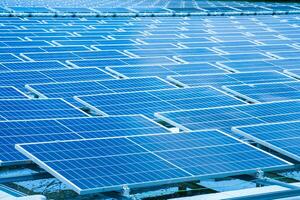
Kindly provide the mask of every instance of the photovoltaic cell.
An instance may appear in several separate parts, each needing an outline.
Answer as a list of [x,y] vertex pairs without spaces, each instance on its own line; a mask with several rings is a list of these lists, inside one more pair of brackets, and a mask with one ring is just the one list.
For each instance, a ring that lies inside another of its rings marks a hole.
[[178,76],[173,76],[167,77],[170,81],[179,85],[186,86],[204,86],[208,85],[216,87],[220,87],[224,85],[235,85],[248,84],[269,83],[295,81],[295,79],[284,74],[276,71],[265,71],[263,72],[251,72],[219,74],[210,74],[206,75],[198,74],[194,75]]
[[155,112],[168,111],[186,109],[190,109],[210,107],[243,104],[243,102],[213,88],[209,87],[196,87],[192,88],[188,88],[168,89],[156,91],[132,92],[113,94],[93,95],[79,96],[74,98],[92,110],[96,109],[101,113],[103,112],[109,115],[143,114],[152,118]]
[[298,145],[300,141],[299,132],[300,122],[285,122],[283,123],[274,123],[257,125],[253,126],[235,127],[234,126],[233,131],[237,133],[242,135],[247,138],[269,148],[282,154],[298,161],[300,161],[300,153]]
[[206,131],[204,132],[196,132],[177,134],[170,134],[107,139],[78,140],[57,142],[15,145],[17,149],[36,163],[53,175],[69,185],[73,189],[80,194],[84,194],[108,191],[119,190],[125,185],[131,188],[144,187],[188,181],[230,176],[240,174],[254,173],[257,169],[268,170],[281,169],[290,167],[288,163],[245,143],[218,131]]
[[198,109],[156,113],[155,116],[173,125],[185,130],[196,130],[217,129],[227,131],[231,131],[231,127],[238,126],[253,125],[255,124],[280,122],[292,120],[300,120],[300,101],[283,101],[281,102],[275,102],[256,104],[236,106],[228,106],[216,108]]
[[119,79],[114,80],[96,81],[67,82],[52,83],[46,84],[42,84],[26,85],[26,88],[34,93],[39,96],[50,98],[71,98],[74,96],[82,95],[101,94],[138,91],[155,90],[175,88],[176,87],[167,82],[162,79],[155,77],[147,77],[143,78]]
[[141,115],[134,116],[129,116],[99,117],[71,118],[47,120],[34,120],[18,121],[0,122],[0,165],[11,165],[22,164],[30,161],[14,148],[15,144],[22,143],[40,142],[62,140],[70,140],[86,138],[94,138],[113,137],[130,136],[148,134],[161,134],[170,132],[167,129]]

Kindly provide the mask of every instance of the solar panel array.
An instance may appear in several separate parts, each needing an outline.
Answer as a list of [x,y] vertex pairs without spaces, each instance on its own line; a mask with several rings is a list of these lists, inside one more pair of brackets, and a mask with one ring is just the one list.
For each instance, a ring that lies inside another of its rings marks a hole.
[[[119,8],[111,6],[114,1],[101,2],[111,8],[91,6],[79,7],[51,5],[41,5],[35,8],[6,5],[0,12],[0,140],[0,165],[18,165],[32,161],[39,165],[81,194],[118,190],[124,185],[140,187],[252,173],[257,169],[268,170],[285,169],[290,167],[290,163],[234,138],[244,136],[294,159],[296,154],[291,138],[295,136],[296,132],[278,134],[284,139],[273,141],[273,127],[267,138],[261,138],[260,129],[242,131],[248,134],[237,135],[236,126],[267,125],[271,123],[275,125],[300,119],[299,84],[300,38],[299,34],[300,18],[296,13],[300,8],[299,4],[249,3],[231,3],[192,1],[167,1],[156,1],[149,5],[150,1],[140,0],[140,6],[127,8],[130,1],[124,0]],[[246,13],[285,14],[294,12],[294,15],[199,16],[201,12],[212,15]],[[100,17],[104,13],[131,14],[137,17]],[[170,130],[154,121],[188,131],[171,134]],[[138,17],[138,14],[161,14],[166,12],[172,15],[161,17]],[[18,16],[22,13],[44,13],[39,17]],[[198,16],[185,16],[190,12],[198,12]],[[286,144],[286,151],[279,151]],[[289,130],[297,126],[296,121]],[[90,14],[98,12],[98,17]],[[79,14],[83,17],[72,17]]]
[[[138,0],[134,2],[129,0],[121,1],[117,0],[111,1],[99,1],[97,0],[92,2],[80,0],[80,1],[76,3],[69,1],[59,3],[50,1],[46,1],[38,2],[38,6],[32,7],[27,6],[32,6],[34,1],[22,2],[18,2],[19,7],[16,6],[16,2],[2,2],[0,6],[6,7],[0,9],[0,13],[62,13],[66,16],[73,16],[66,14],[87,13],[114,14],[135,13],[148,14],[144,16],[151,16],[152,13],[162,13],[166,14],[177,13],[188,13],[215,14],[222,13],[237,14],[241,13],[250,14],[272,14],[276,13],[280,14],[291,13],[297,13],[300,9],[298,4],[294,3],[290,3],[285,5],[281,5],[277,3],[257,2],[241,2],[208,1],[195,1],[189,0],[169,1],[161,0],[153,2],[149,2],[145,0]],[[107,16],[113,16],[112,14]]]
[[245,143],[217,131],[209,131],[205,132],[195,132],[179,134],[170,134],[125,138],[84,140],[17,145],[17,149],[51,173],[70,185],[76,191],[81,194],[119,190],[125,185],[132,188],[144,186],[154,186],[158,184],[172,183],[219,177],[221,173],[226,173],[229,175],[234,175],[247,172],[254,172],[259,168],[265,170],[285,168],[289,166],[287,162],[280,160]]

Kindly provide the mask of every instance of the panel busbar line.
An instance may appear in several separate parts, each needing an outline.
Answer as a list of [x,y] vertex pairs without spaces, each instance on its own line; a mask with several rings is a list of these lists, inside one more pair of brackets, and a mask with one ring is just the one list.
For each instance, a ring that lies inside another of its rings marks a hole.
[[265,123],[271,123],[295,120],[300,120],[300,101],[294,100],[289,101],[272,102],[247,105],[233,106],[226,106],[214,108],[198,109],[156,113],[155,116],[160,119],[183,130],[196,130],[217,129],[231,132],[231,128],[235,126],[241,126],[258,124]]
[[187,133],[141,136],[107,139],[102,139],[80,140],[42,143],[20,144],[16,144],[16,149],[57,178],[65,183],[78,193],[83,194],[112,191],[120,191],[125,185],[130,188],[134,188],[154,186],[166,184],[201,180],[231,176],[241,174],[247,174],[254,173],[259,169],[266,171],[290,168],[291,164],[272,155],[262,151],[248,144],[234,138],[222,132],[216,131],[199,131]]
[[132,92],[112,94],[77,96],[73,97],[78,101],[87,107],[100,113],[100,114],[115,115],[144,114],[152,119],[155,112],[170,111],[185,109],[190,109],[212,107],[230,105],[234,105],[245,104],[242,101],[226,94],[212,87],[195,87],[193,88],[186,88],[168,89],[153,91],[148,91]]
[[299,148],[300,136],[299,138],[300,122],[298,121],[290,121],[292,122],[274,123],[262,124],[250,126],[233,127],[232,130],[248,139],[249,139],[262,145],[280,153],[293,159],[299,162],[300,160],[300,152]]
[[164,80],[160,78],[156,77],[145,77],[143,78],[119,79],[114,80],[94,81],[84,81],[68,82],[64,82],[44,84],[36,84],[26,85],[25,87],[32,92],[40,97],[49,98],[71,98],[74,96],[84,95],[113,93],[124,92],[140,91],[153,90],[167,89],[176,88],[175,86]]
[[24,143],[41,142],[61,140],[68,140],[88,138],[109,138],[149,134],[160,134],[169,133],[168,129],[144,116],[140,115],[134,115],[130,116],[95,117],[66,118],[60,119],[27,120],[21,120],[0,122],[0,166],[17,165],[30,162],[29,159],[24,156],[14,148],[15,144]]

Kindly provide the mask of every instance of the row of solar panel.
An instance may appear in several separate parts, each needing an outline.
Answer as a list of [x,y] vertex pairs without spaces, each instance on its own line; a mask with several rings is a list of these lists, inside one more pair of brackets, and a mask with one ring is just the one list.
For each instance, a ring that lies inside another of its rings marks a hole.
[[[143,114],[152,117],[155,112],[182,110],[183,109],[194,109],[223,106],[245,104],[245,103],[211,87],[177,88],[164,80],[154,77],[137,78],[120,80],[82,81],[76,80],[79,73],[83,79],[88,80],[89,76],[81,75],[84,73],[99,77],[103,75],[101,70],[94,68],[88,68],[84,69],[56,70],[42,72],[47,72],[47,77],[52,76],[51,81],[61,77],[66,80],[68,73],[75,76],[76,82],[40,84],[32,85],[26,87],[42,99],[48,97],[52,99],[34,100],[0,100],[1,107],[3,108],[1,112],[1,120],[13,120],[59,118],[82,116],[87,115],[65,101],[56,98],[64,98],[70,101],[74,95],[88,95],[77,98],[85,105],[100,114],[116,115]],[[208,75],[198,75],[199,86],[216,85],[226,85],[260,83],[280,82],[284,85],[296,80],[283,74],[275,72],[261,72]],[[3,99],[14,98],[26,98],[26,96],[16,89],[11,87],[0,87],[1,94]],[[15,77],[25,77],[22,71],[20,76],[15,73],[11,74],[11,78]],[[104,74],[105,78],[111,79],[110,75]],[[41,80],[33,76],[33,80]],[[220,79],[222,82],[213,82]],[[28,79],[23,81],[28,83]],[[300,83],[292,82],[296,85]],[[100,93],[104,95],[94,95]],[[224,78],[228,81],[223,82]],[[95,80],[95,77],[90,78]]]
[[288,5],[284,6],[268,5],[258,6],[254,4],[249,6],[217,6],[213,7],[209,6],[204,6],[188,8],[182,8],[178,7],[173,8],[171,7],[167,8],[149,7],[142,7],[126,8],[118,7],[120,8],[110,7],[104,8],[98,7],[100,8],[96,8],[64,7],[66,8],[58,7],[51,8],[47,7],[14,7],[0,8],[0,12],[4,13],[7,12],[11,12],[34,13],[49,13],[53,12],[72,13],[95,13],[93,12],[102,13],[159,13],[182,12],[233,12],[242,11],[247,12],[280,11],[291,11],[300,9],[297,4],[288,6]]

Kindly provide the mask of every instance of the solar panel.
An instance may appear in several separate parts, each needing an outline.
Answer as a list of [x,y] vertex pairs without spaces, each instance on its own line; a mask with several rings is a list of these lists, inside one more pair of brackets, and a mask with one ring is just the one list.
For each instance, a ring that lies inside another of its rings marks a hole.
[[34,99],[15,99],[13,100],[0,100],[0,121],[15,120],[43,119],[50,118],[56,118],[77,117],[81,117],[87,115],[67,102],[61,99],[44,99],[40,100]]
[[170,12],[169,10],[162,8],[153,8],[149,7],[147,8],[134,8],[134,10],[140,13],[165,13]]
[[114,77],[97,68],[83,68],[81,69],[71,69],[55,70],[33,71],[28,71],[8,72],[4,72],[0,73],[0,86],[15,86],[19,89],[23,90],[25,85],[25,84],[44,83],[60,82],[75,81],[99,80],[113,79]]
[[245,72],[239,73],[207,74],[209,75],[201,74],[180,76],[171,76],[167,79],[172,82],[185,87],[191,86],[205,86],[210,85],[218,88],[224,85],[235,85],[248,84],[269,83],[282,82],[295,81],[295,79],[284,74],[276,71],[263,71],[259,72]]
[[264,54],[260,53],[240,53],[238,54],[233,54],[215,55],[194,55],[178,56],[178,58],[186,62],[186,63],[205,62],[214,62],[212,63],[223,61],[243,61],[262,60],[269,60],[270,58],[270,57]]
[[225,47],[219,46],[220,47],[215,47],[215,49],[228,53],[232,53],[247,52],[270,52],[289,51],[294,51],[297,49],[289,45],[283,44],[279,44],[281,45],[266,45],[258,46],[260,45],[246,46],[229,46]]
[[69,64],[75,67],[96,67],[103,68],[111,66],[129,66],[127,65],[134,66],[149,66],[162,65],[166,65],[179,64],[174,61],[170,59],[167,57],[147,57],[143,58],[137,58],[117,59],[95,59],[75,60],[70,60],[66,62]]
[[11,87],[0,87],[0,99],[26,99],[28,98],[27,95],[15,88],[10,86]]
[[125,67],[127,66],[115,67],[107,67],[106,69],[112,73],[124,78],[149,76],[158,76],[164,78],[167,76],[178,75],[199,74],[219,73],[223,73],[226,72],[226,71],[208,63],[201,63],[197,64],[181,64],[154,66],[131,66]]
[[42,84],[26,85],[26,88],[38,96],[46,98],[71,98],[74,96],[84,95],[112,93],[125,92],[139,91],[154,90],[166,89],[171,88],[176,88],[175,86],[157,77],[146,77],[144,78],[120,79],[115,80],[97,81],[92,81],[70,82],[62,82],[56,83]]
[[83,51],[81,52],[76,51],[72,52],[57,52],[37,53],[27,53],[21,54],[22,56],[23,57],[29,60],[38,61],[55,60],[66,61],[64,60],[89,59],[101,59],[107,58],[105,59],[114,58],[124,58],[129,57],[124,54],[123,54],[118,51]]
[[148,49],[143,50],[139,49],[135,50],[128,50],[128,52],[132,54],[140,57],[157,56],[171,56],[190,55],[216,55],[217,53],[207,48],[190,48],[188,49],[167,49],[163,51],[160,50],[162,49]]
[[170,124],[180,128],[184,130],[197,130],[216,129],[228,131],[231,131],[231,127],[237,126],[241,126],[265,123],[281,122],[285,121],[294,120],[300,120],[300,101],[283,101],[281,102],[273,102],[256,104],[236,106],[228,106],[215,108],[199,109],[156,113],[155,116],[162,120],[167,122]]
[[66,7],[67,8],[59,7],[54,7],[56,8],[52,8],[59,12],[67,12],[71,13],[86,12],[93,12],[93,11],[87,8],[80,8],[76,7],[78,8],[74,8]]
[[47,42],[48,41],[5,41],[7,42],[2,42],[6,45],[10,47],[30,47],[34,46],[38,47],[47,46],[53,46],[52,44]]
[[207,131],[203,132],[195,132],[179,134],[169,134],[124,138],[80,140],[44,143],[24,144],[16,145],[17,149],[47,171],[68,185],[79,194],[84,194],[109,191],[117,191],[122,190],[125,185],[132,189],[139,187],[146,187],[188,181],[199,180],[243,174],[254,173],[258,169],[267,170],[281,169],[288,168],[290,164],[243,142],[218,131]]
[[269,61],[262,60],[258,61],[246,61],[248,62],[242,61],[234,61],[217,62],[217,65],[221,66],[223,68],[230,70],[230,71],[241,72],[261,71],[265,71],[274,70],[282,71],[287,68],[285,67],[287,66],[277,65],[272,63]]
[[299,145],[299,132],[300,122],[285,122],[283,123],[276,123],[264,124],[252,126],[238,127],[233,127],[233,131],[244,136],[245,137],[262,145],[280,153],[293,159],[300,161]]
[[70,140],[86,138],[92,138],[115,137],[164,133],[170,132],[167,129],[153,121],[141,115],[134,116],[128,116],[98,117],[72,118],[45,120],[34,120],[18,121],[0,122],[0,165],[13,165],[22,164],[30,161],[14,148],[15,144],[22,143],[40,142],[62,140]]
[[201,108],[218,106],[243,104],[243,102],[217,90],[211,87],[195,87],[193,88],[188,88],[166,89],[157,91],[153,91],[131,92],[114,94],[92,95],[81,96],[75,97],[75,99],[89,108],[103,114],[103,112],[109,115],[143,114],[152,118],[155,112],[170,111],[174,110],[189,109]]
[[1,63],[6,62],[19,62],[23,60],[13,54],[7,53],[0,53],[0,61]]
[[277,101],[290,100],[295,99],[295,100],[300,98],[300,82],[287,82],[285,83],[259,84],[228,86],[223,87],[223,89],[236,96],[242,98],[246,99],[251,102],[268,102]]
[[60,62],[56,61],[41,61],[37,62],[19,62],[3,63],[2,66],[3,66],[9,70],[12,71],[32,71],[37,70],[41,71],[43,70],[62,69],[68,69],[68,67]]
[[43,7],[9,7],[9,9],[13,10],[15,12],[23,12],[27,13],[28,11],[28,13],[41,12],[48,12],[52,11],[47,8]]
[[99,8],[94,8],[94,10],[96,10],[102,13],[125,13],[132,12],[132,11],[126,8],[111,7],[105,8],[101,7]]

